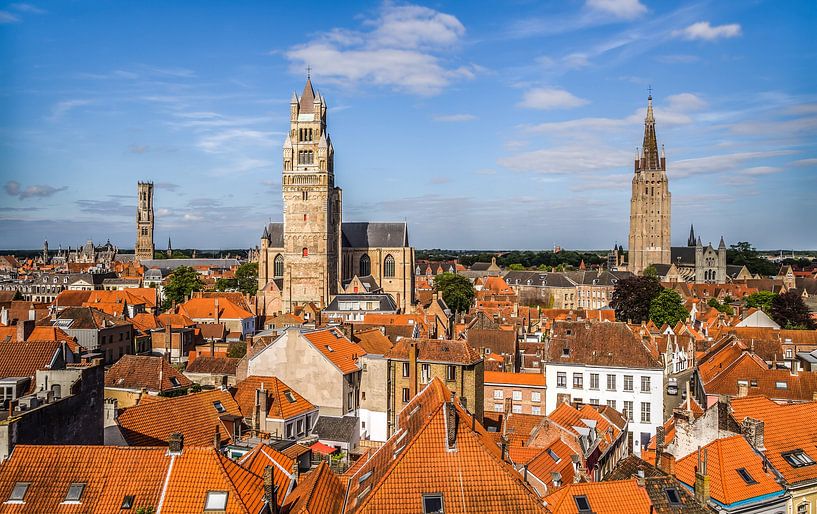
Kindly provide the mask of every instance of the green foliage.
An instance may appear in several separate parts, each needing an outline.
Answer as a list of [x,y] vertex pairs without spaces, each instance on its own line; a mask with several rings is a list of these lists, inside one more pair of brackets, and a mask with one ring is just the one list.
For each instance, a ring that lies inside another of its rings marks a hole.
[[245,294],[255,294],[258,288],[258,270],[257,263],[245,263],[238,267],[235,274],[235,278],[221,278],[216,281],[216,289],[219,291],[238,291]]
[[192,267],[186,266],[182,266],[175,269],[169,277],[164,289],[165,301],[168,304],[173,302],[180,303],[184,302],[193,291],[200,291],[202,288],[202,283],[198,273]]
[[177,389],[172,389],[167,391],[163,391],[159,393],[159,397],[176,397],[183,396],[188,394],[188,388],[181,388]]
[[617,320],[627,322],[640,323],[649,319],[651,301],[661,293],[662,287],[654,277],[640,276],[636,276],[621,280],[617,283],[613,293],[610,305],[615,311]]
[[202,391],[202,387],[200,384],[196,383],[194,383],[190,388],[190,392],[193,393],[197,393]]
[[716,298],[711,298],[708,302],[709,306],[714,308],[720,312],[722,312],[728,315],[734,315],[734,310],[731,305],[728,304],[725,299],[724,303],[719,302]]
[[772,262],[760,256],[754,247],[748,242],[739,242],[731,247],[727,251],[727,264],[741,265],[745,265],[750,273],[765,276],[777,275],[778,266]]
[[689,316],[689,312],[685,309],[681,296],[675,291],[668,289],[664,289],[650,302],[649,313],[650,318],[659,328],[665,324],[672,326],[685,319]]
[[135,510],[135,514],[155,514],[156,510],[153,506],[141,506],[143,507],[139,507]]
[[475,291],[473,286],[469,280],[464,276],[451,273],[442,273],[435,278],[434,283],[435,291],[441,293],[443,299],[450,309],[458,313],[467,312],[470,308],[475,297]]
[[577,268],[583,259],[587,267],[606,263],[606,252],[581,252],[565,250],[558,253],[550,251],[515,251],[505,252],[498,255],[497,252],[477,251],[458,251],[433,249],[431,250],[416,250],[415,259],[444,260],[456,258],[462,265],[469,266],[475,262],[490,262],[492,257],[497,257],[497,264],[506,268],[514,264],[522,265],[524,269],[550,269],[561,264]]
[[774,299],[776,298],[777,294],[769,291],[758,291],[760,292],[753,293],[747,296],[745,300],[745,304],[747,308],[758,308],[767,313],[771,313],[771,306]]
[[238,341],[230,344],[227,351],[227,356],[231,358],[242,358],[246,353],[247,348],[246,346],[246,342],[242,341]]
[[509,266],[508,269],[514,271],[520,271],[525,269],[525,268],[522,264],[514,263]]
[[657,270],[654,265],[648,265],[643,271],[643,276],[648,277],[654,278],[658,279],[658,275]]
[[770,315],[774,321],[784,328],[789,329],[806,329],[811,330],[817,328],[817,325],[811,317],[810,313],[801,296],[795,291],[790,291],[777,295],[773,300],[771,306]]

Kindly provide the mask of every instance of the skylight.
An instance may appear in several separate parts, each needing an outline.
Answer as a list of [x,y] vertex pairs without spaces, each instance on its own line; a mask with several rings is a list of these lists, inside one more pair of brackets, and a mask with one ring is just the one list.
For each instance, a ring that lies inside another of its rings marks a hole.
[[170,379],[169,379],[171,383],[174,387],[179,387],[180,385],[180,384],[179,380],[175,377],[170,377]]
[[9,498],[9,502],[20,503],[24,502],[25,495],[30,484],[29,482],[17,482],[14,487]]
[[676,506],[681,504],[680,496],[677,489],[673,488],[669,488],[665,490],[669,502],[671,506]]
[[207,493],[204,511],[222,511],[226,510],[227,504],[228,492],[224,491],[208,491]]
[[85,489],[86,483],[71,483],[67,494],[65,500],[67,502],[79,502]]
[[801,449],[797,449],[789,452],[783,453],[781,455],[790,465],[796,468],[807,466],[815,464],[815,461],[807,454]]
[[786,382],[778,381],[775,383],[775,387],[778,389],[787,389],[787,384]]
[[577,508],[580,513],[591,512],[591,507],[590,509],[589,501],[586,496],[582,495],[583,496],[574,496],[574,500],[576,504]]
[[736,469],[737,472],[738,473],[747,485],[757,484],[758,483],[745,468],[740,468]]
[[328,352],[334,352],[334,350],[331,346],[327,345],[325,345],[325,349],[326,348]]
[[283,391],[285,396],[289,402],[294,403],[296,402],[296,400],[294,396],[290,390]]
[[548,455],[557,463],[561,461],[561,459],[552,449],[548,448],[547,451]]
[[442,494],[423,494],[423,514],[444,514],[443,499]]
[[226,410],[221,402],[222,401],[215,401],[214,400],[213,405],[215,408],[219,413],[223,413],[227,411]]
[[133,506],[135,500],[135,496],[133,495],[126,495],[123,500],[122,504],[120,508],[126,510],[131,509]]

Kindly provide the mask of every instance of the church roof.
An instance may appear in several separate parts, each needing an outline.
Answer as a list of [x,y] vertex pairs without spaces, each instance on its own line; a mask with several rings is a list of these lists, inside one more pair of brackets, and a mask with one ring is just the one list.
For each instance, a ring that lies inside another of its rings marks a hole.
[[648,96],[648,105],[647,109],[641,159],[642,159],[642,165],[639,169],[646,170],[659,170],[661,169],[658,151],[657,139],[655,129],[655,122],[652,104],[652,96]]
[[284,244],[283,239],[283,230],[284,226],[283,222],[274,222],[268,224],[265,229],[264,234],[261,236],[268,239],[270,248],[283,248]]
[[683,246],[685,247],[671,247],[671,262],[681,265],[688,265],[695,266],[695,247]]
[[301,96],[299,113],[313,113],[313,106],[315,95],[313,87],[311,82],[311,78],[308,77],[306,84],[305,84],[303,92]]
[[381,247],[385,248],[394,247],[409,247],[407,228],[406,222],[342,222],[343,247],[352,248],[360,248]]

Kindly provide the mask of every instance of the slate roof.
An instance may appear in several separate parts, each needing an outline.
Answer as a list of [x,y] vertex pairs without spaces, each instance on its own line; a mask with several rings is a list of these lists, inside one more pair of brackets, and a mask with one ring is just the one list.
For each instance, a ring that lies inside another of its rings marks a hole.
[[681,247],[671,247],[671,262],[677,264],[684,266],[695,266],[695,247],[683,246]]
[[[133,512],[139,507],[153,506],[165,514],[185,514],[202,511],[208,491],[227,491],[227,507],[225,513],[257,514],[264,506],[262,478],[244,469],[228,458],[217,453],[213,447],[189,447],[186,440],[181,455],[170,456],[165,448],[144,448],[78,445],[17,445],[9,459],[0,468],[0,498],[7,499],[17,482],[30,482],[23,505],[2,505],[3,512],[55,512],[74,513],[97,512],[119,512],[125,495],[134,495]],[[86,483],[79,505],[63,504],[71,483]]]
[[571,288],[577,285],[569,279],[564,273],[554,272],[526,271],[510,271],[504,277],[509,286],[522,285],[527,285],[541,287],[550,287]]
[[283,238],[284,230],[284,226],[283,222],[275,222],[267,224],[261,239],[265,238],[268,240],[270,248],[283,248],[284,246]]
[[229,269],[240,265],[240,261],[232,258],[199,258],[195,259],[146,259],[139,262],[145,268],[153,268],[168,269],[172,270],[182,266],[197,267],[203,267],[219,269]]
[[[125,354],[105,373],[105,387],[139,390],[143,388],[155,393],[192,386],[192,381],[168,363],[164,358],[157,356],[141,356]],[[172,379],[177,380],[175,385]]]
[[318,435],[320,440],[343,442],[351,442],[354,438],[359,429],[359,418],[351,416],[336,417],[332,416],[320,416],[312,430],[312,433]]
[[387,248],[400,248],[409,246],[407,226],[406,222],[342,222],[342,246],[346,248],[374,248],[378,247]]
[[367,310],[367,312],[374,312],[378,311],[387,312],[396,312],[398,309],[393,297],[389,294],[382,293],[372,294],[344,294],[342,293],[335,296],[330,304],[324,310],[324,312],[349,312],[349,310],[340,308],[340,302],[353,302],[357,301],[368,302],[376,300],[379,301],[379,307],[375,310]]

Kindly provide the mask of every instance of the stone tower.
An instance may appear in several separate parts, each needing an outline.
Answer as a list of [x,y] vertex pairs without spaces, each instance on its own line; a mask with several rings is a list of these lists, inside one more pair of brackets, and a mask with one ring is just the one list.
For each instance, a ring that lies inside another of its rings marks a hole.
[[135,248],[135,257],[139,260],[154,259],[154,243],[153,239],[154,225],[153,194],[154,187],[152,182],[138,182],[137,224],[137,236]]
[[671,195],[669,191],[666,170],[666,160],[662,149],[659,156],[651,94],[649,95],[642,151],[634,160],[634,176],[632,180],[632,188],[630,222],[628,268],[631,272],[640,273],[651,264],[669,264],[671,260],[670,226],[671,214]]
[[294,306],[312,302],[322,307],[328,304],[339,289],[341,238],[341,188],[335,187],[333,167],[333,146],[326,130],[327,105],[320,93],[316,94],[309,76],[299,99],[293,92],[290,107],[290,130],[283,145],[283,173],[282,184],[284,219],[283,224],[284,262],[283,279],[284,289],[283,293],[284,307],[291,312]]

